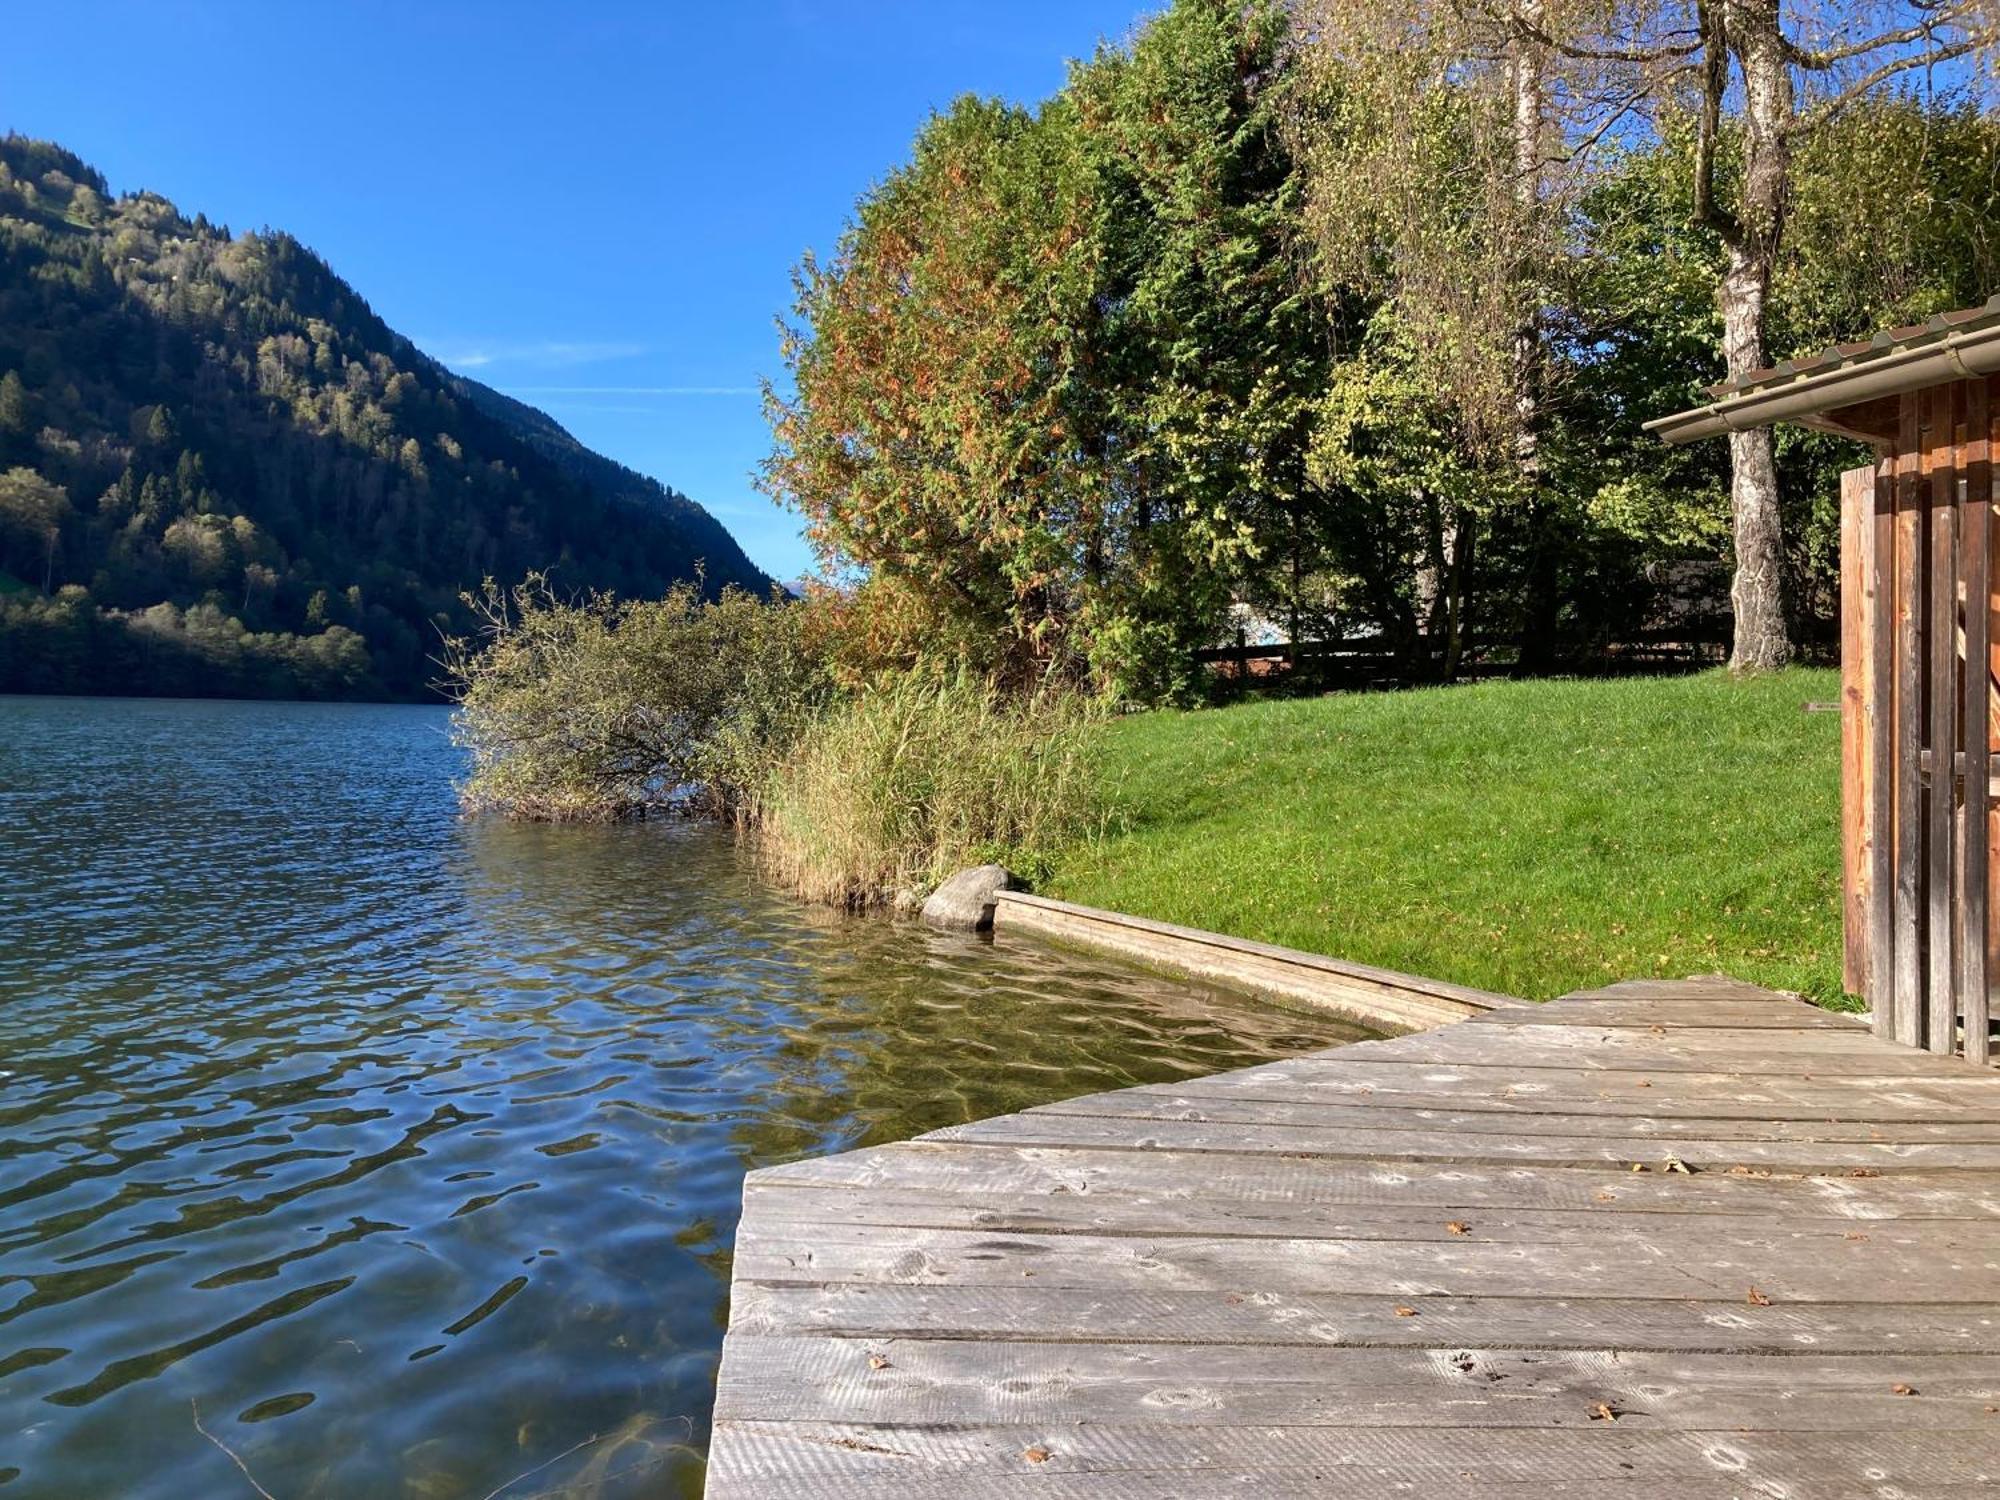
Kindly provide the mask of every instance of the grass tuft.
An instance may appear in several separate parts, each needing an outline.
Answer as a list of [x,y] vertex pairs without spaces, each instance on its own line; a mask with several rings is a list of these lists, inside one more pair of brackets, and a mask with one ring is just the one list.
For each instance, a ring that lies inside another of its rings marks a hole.
[[750,813],[758,853],[773,877],[807,899],[859,908],[884,902],[908,906],[960,867],[1000,861],[1031,880],[1045,874],[1055,851],[1095,834],[1101,825],[1100,715],[1085,699],[1054,688],[1024,699],[1003,694],[975,676],[909,674],[841,700],[805,731],[761,785]]

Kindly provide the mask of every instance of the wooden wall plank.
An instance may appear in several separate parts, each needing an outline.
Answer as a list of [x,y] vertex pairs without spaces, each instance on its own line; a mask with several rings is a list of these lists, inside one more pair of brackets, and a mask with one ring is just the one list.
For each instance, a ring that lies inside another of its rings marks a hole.
[[1961,522],[1961,558],[1964,631],[1962,730],[1966,761],[1961,827],[1962,861],[1960,876],[1960,1009],[1964,1017],[1966,1058],[1983,1065],[1987,1060],[1989,1011],[1987,935],[1991,853],[1989,848],[1991,674],[1988,664],[1991,650],[1991,402],[1986,381],[1966,385],[1966,427],[1970,438],[1964,455],[1966,500]]
[[1922,1045],[1924,1016],[1923,915],[1920,909],[1922,834],[1922,792],[1918,766],[1923,746],[1920,578],[1919,553],[1923,538],[1922,425],[1918,395],[1903,394],[1895,470],[1892,633],[1894,645],[1894,747],[1891,764],[1894,781],[1893,923],[1896,934],[1892,993],[1894,1039],[1909,1046]]
[[1871,796],[1868,759],[1872,746],[1869,694],[1872,679],[1869,637],[1872,624],[1872,578],[1868,570],[1867,539],[1872,533],[1874,502],[1874,467],[1869,465],[1842,473],[1840,493],[1840,567],[1842,744],[1843,986],[1849,994],[1868,994],[1869,893],[1872,862],[1869,849]]
[[1893,561],[1895,555],[1894,460],[1886,456],[1875,465],[1873,509],[1861,539],[1867,616],[1868,685],[1866,699],[1869,742],[1866,774],[1869,876],[1866,996],[1873,1011],[1876,1034],[1888,1039],[1896,1036],[1894,896],[1895,734],[1894,710],[1895,658]]
[[1955,398],[1961,387],[1949,384],[1924,391],[1927,416],[1924,461],[1927,482],[1928,588],[1923,635],[1928,744],[1933,764],[1925,795],[1924,909],[1927,925],[1925,1047],[1935,1054],[1954,1053],[1956,1038],[1953,848],[1956,830],[1953,764],[1959,741],[1956,728],[1958,626],[1956,548],[1957,484]]

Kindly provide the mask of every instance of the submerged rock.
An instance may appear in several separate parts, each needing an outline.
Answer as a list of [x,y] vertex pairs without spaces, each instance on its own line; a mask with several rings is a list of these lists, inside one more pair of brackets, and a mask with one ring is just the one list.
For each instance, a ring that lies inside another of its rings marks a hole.
[[1001,864],[987,864],[958,872],[938,887],[925,902],[922,909],[922,919],[930,925],[961,931],[985,931],[992,928],[996,895],[1001,891],[1021,889],[1023,884]]

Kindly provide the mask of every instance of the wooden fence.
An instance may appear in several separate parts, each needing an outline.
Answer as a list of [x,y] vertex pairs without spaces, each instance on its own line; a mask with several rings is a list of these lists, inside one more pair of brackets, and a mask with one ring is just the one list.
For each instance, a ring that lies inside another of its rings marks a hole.
[[2000,407],[1992,381],[1980,377],[1897,396],[1897,436],[1878,463],[1847,472],[1842,485],[1843,842],[1846,985],[1871,1001],[1877,1033],[1942,1054],[1956,1051],[1961,1023],[1966,1057],[1984,1063],[1989,1051],[1989,977],[1996,969],[1996,934],[1989,895],[2000,837],[1991,782],[2000,645],[1994,617],[1992,421]]
[[[1378,635],[1292,643],[1254,644],[1246,642],[1197,650],[1192,658],[1227,682],[1304,682],[1316,688],[1358,688],[1403,685],[1412,679],[1410,662],[1390,649]],[[1726,614],[1675,627],[1634,632],[1614,641],[1566,641],[1557,643],[1544,670],[1559,674],[1590,675],[1686,671],[1720,665],[1727,660],[1731,621]],[[1521,643],[1517,637],[1475,637],[1467,643],[1455,676],[1462,680],[1513,675],[1521,671]]]

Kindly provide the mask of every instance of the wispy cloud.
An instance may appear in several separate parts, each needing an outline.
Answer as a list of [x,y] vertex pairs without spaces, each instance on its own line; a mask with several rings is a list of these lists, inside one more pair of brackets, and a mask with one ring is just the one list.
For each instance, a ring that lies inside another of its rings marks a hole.
[[753,385],[678,385],[630,386],[522,385],[509,383],[508,390],[513,393],[543,395],[585,395],[683,397],[735,397],[760,395],[760,388]]
[[500,365],[514,365],[547,368],[565,368],[647,354],[647,346],[631,342],[554,340],[524,341],[492,341],[445,338],[416,341],[439,361],[455,369],[477,369]]

